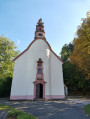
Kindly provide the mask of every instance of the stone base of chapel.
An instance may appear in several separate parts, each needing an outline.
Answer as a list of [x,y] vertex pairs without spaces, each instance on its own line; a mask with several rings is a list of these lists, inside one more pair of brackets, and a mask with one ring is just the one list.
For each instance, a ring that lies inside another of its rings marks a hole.
[[[31,95],[26,95],[28,96],[22,95],[24,96],[10,96],[10,100],[35,100],[38,99],[33,97],[35,96]],[[51,99],[64,99],[66,97],[63,95],[45,95],[45,98],[37,98],[40,99],[44,99],[42,100],[46,99],[48,100]]]

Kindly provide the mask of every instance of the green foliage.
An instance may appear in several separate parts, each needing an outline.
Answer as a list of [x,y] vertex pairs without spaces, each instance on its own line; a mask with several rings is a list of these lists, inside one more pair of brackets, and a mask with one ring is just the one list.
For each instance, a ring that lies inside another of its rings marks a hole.
[[17,110],[9,106],[5,105],[0,105],[0,111],[3,110],[10,110],[8,112],[7,119],[11,119],[13,117],[16,119],[36,119],[36,117],[27,113],[23,112],[19,110]]
[[86,113],[90,116],[90,104],[89,104],[85,106],[84,107],[83,109],[85,112]]
[[75,47],[73,52],[71,56],[69,57],[72,64],[76,65],[81,72],[86,75],[86,79],[90,79],[90,17],[85,18],[87,19],[83,19],[82,23],[78,28],[76,34],[78,35],[74,38],[73,42]]
[[24,113],[21,115],[17,116],[17,119],[35,119],[37,118],[29,114],[25,113]]
[[90,90],[90,81],[89,80],[85,80],[85,75],[83,75],[83,73],[79,71],[78,70],[76,66],[72,64],[68,61],[64,63],[63,66],[64,81],[66,85],[67,86],[69,91],[72,92],[82,92],[84,94]]
[[3,80],[4,79],[0,79],[0,98],[3,97],[9,97],[10,96],[10,92],[11,88],[12,78],[8,78],[10,77],[7,78]]
[[19,54],[19,51],[15,51],[16,47],[14,44],[14,42],[9,40],[9,39],[4,36],[0,36],[0,79],[4,79],[8,77],[12,77],[13,73],[14,65],[13,59]]
[[68,60],[68,58],[72,53],[74,49],[74,44],[72,43],[68,43],[70,44],[66,44],[64,45],[60,54],[61,54],[61,57],[64,62]]
[[90,69],[89,71],[90,65],[90,58],[89,54],[90,56],[90,50],[89,52],[90,46],[90,16],[88,15],[89,16],[85,19],[83,19],[83,21],[81,25],[81,26],[78,27],[77,31],[77,35],[74,39],[72,43],[66,44],[64,45],[60,54],[61,54],[61,57],[64,62],[63,66],[63,70],[64,80],[66,85],[71,92],[82,92],[84,95],[85,93],[90,91],[90,80],[86,80],[89,79],[90,75]]
[[0,105],[0,111],[3,110],[7,110],[12,108],[6,105]]
[[6,97],[10,95],[11,84],[12,80],[13,73],[14,65],[13,59],[19,54],[19,51],[15,51],[16,47],[17,46],[15,46],[13,41],[11,41],[3,35],[1,36],[0,37],[0,97]]

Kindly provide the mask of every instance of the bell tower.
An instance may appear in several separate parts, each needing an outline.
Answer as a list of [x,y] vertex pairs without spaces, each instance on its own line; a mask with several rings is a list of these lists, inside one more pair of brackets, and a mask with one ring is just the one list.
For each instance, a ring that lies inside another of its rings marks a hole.
[[41,38],[45,40],[45,36],[44,25],[43,26],[44,22],[43,24],[41,17],[38,22],[37,22],[35,34],[35,39],[37,39]]

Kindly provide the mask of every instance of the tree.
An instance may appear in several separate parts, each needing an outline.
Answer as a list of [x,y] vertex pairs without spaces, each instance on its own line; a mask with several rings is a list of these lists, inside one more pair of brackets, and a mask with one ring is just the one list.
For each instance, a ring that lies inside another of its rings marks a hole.
[[[72,92],[77,94],[77,92],[81,92],[82,94],[86,94],[86,91],[87,93],[90,89],[90,81],[89,80],[85,80],[86,75],[84,74],[83,76],[83,74],[79,69],[78,71],[78,67],[70,62],[69,58],[72,54],[74,50],[74,45],[70,43],[69,44],[65,44],[62,49],[61,54],[61,56],[64,61],[63,68],[63,72],[64,82],[65,84],[68,88],[70,95]],[[71,46],[73,47],[70,47]]]
[[90,47],[90,16],[86,16],[88,17],[85,19],[83,19],[83,21],[81,25],[81,26],[78,27],[76,35],[77,33],[77,36],[75,37],[73,42],[75,47],[74,46],[74,50],[71,56],[69,57],[72,64],[76,65],[79,71],[80,69],[81,73],[82,71],[85,76],[86,74],[86,79],[90,79],[90,75],[89,71],[90,65],[90,49],[89,51]]
[[63,67],[63,72],[64,82],[68,88],[69,90],[69,91],[73,92],[71,91],[78,92],[82,92],[84,95],[85,93],[90,91],[90,80],[86,80],[86,79],[90,79],[89,70],[90,65],[89,61],[90,57],[89,59],[90,51],[89,52],[90,47],[90,13],[88,13],[86,19],[82,19],[83,21],[81,25],[82,26],[79,26],[77,31],[77,35],[74,39],[72,43],[68,44],[65,44],[62,49],[61,54],[61,58],[62,58],[64,62]]
[[15,51],[16,47],[13,41],[11,41],[3,35],[1,36],[0,37],[0,79],[6,79],[8,77],[12,77],[13,73],[14,65],[13,59],[19,54],[19,51]]
[[64,62],[68,60],[69,57],[72,53],[74,49],[74,44],[72,43],[68,43],[70,44],[66,44],[64,45],[60,54],[61,54],[61,57]]
[[69,92],[76,92],[74,93],[79,92],[80,92],[84,94],[90,90],[90,81],[89,80],[85,80],[85,75],[82,74],[82,72],[78,71],[77,67],[74,65],[69,62],[71,61],[66,61],[63,65],[63,72],[64,82],[65,84],[68,88]]
[[4,79],[0,79],[0,98],[3,97],[9,97],[10,95],[11,88],[12,78],[9,77],[5,79],[3,80]]

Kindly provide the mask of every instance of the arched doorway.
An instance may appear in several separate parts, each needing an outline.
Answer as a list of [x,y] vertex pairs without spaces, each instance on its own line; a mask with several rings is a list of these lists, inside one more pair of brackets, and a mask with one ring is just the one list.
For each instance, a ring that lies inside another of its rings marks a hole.
[[37,84],[36,85],[36,98],[43,98],[43,84],[39,83]]

